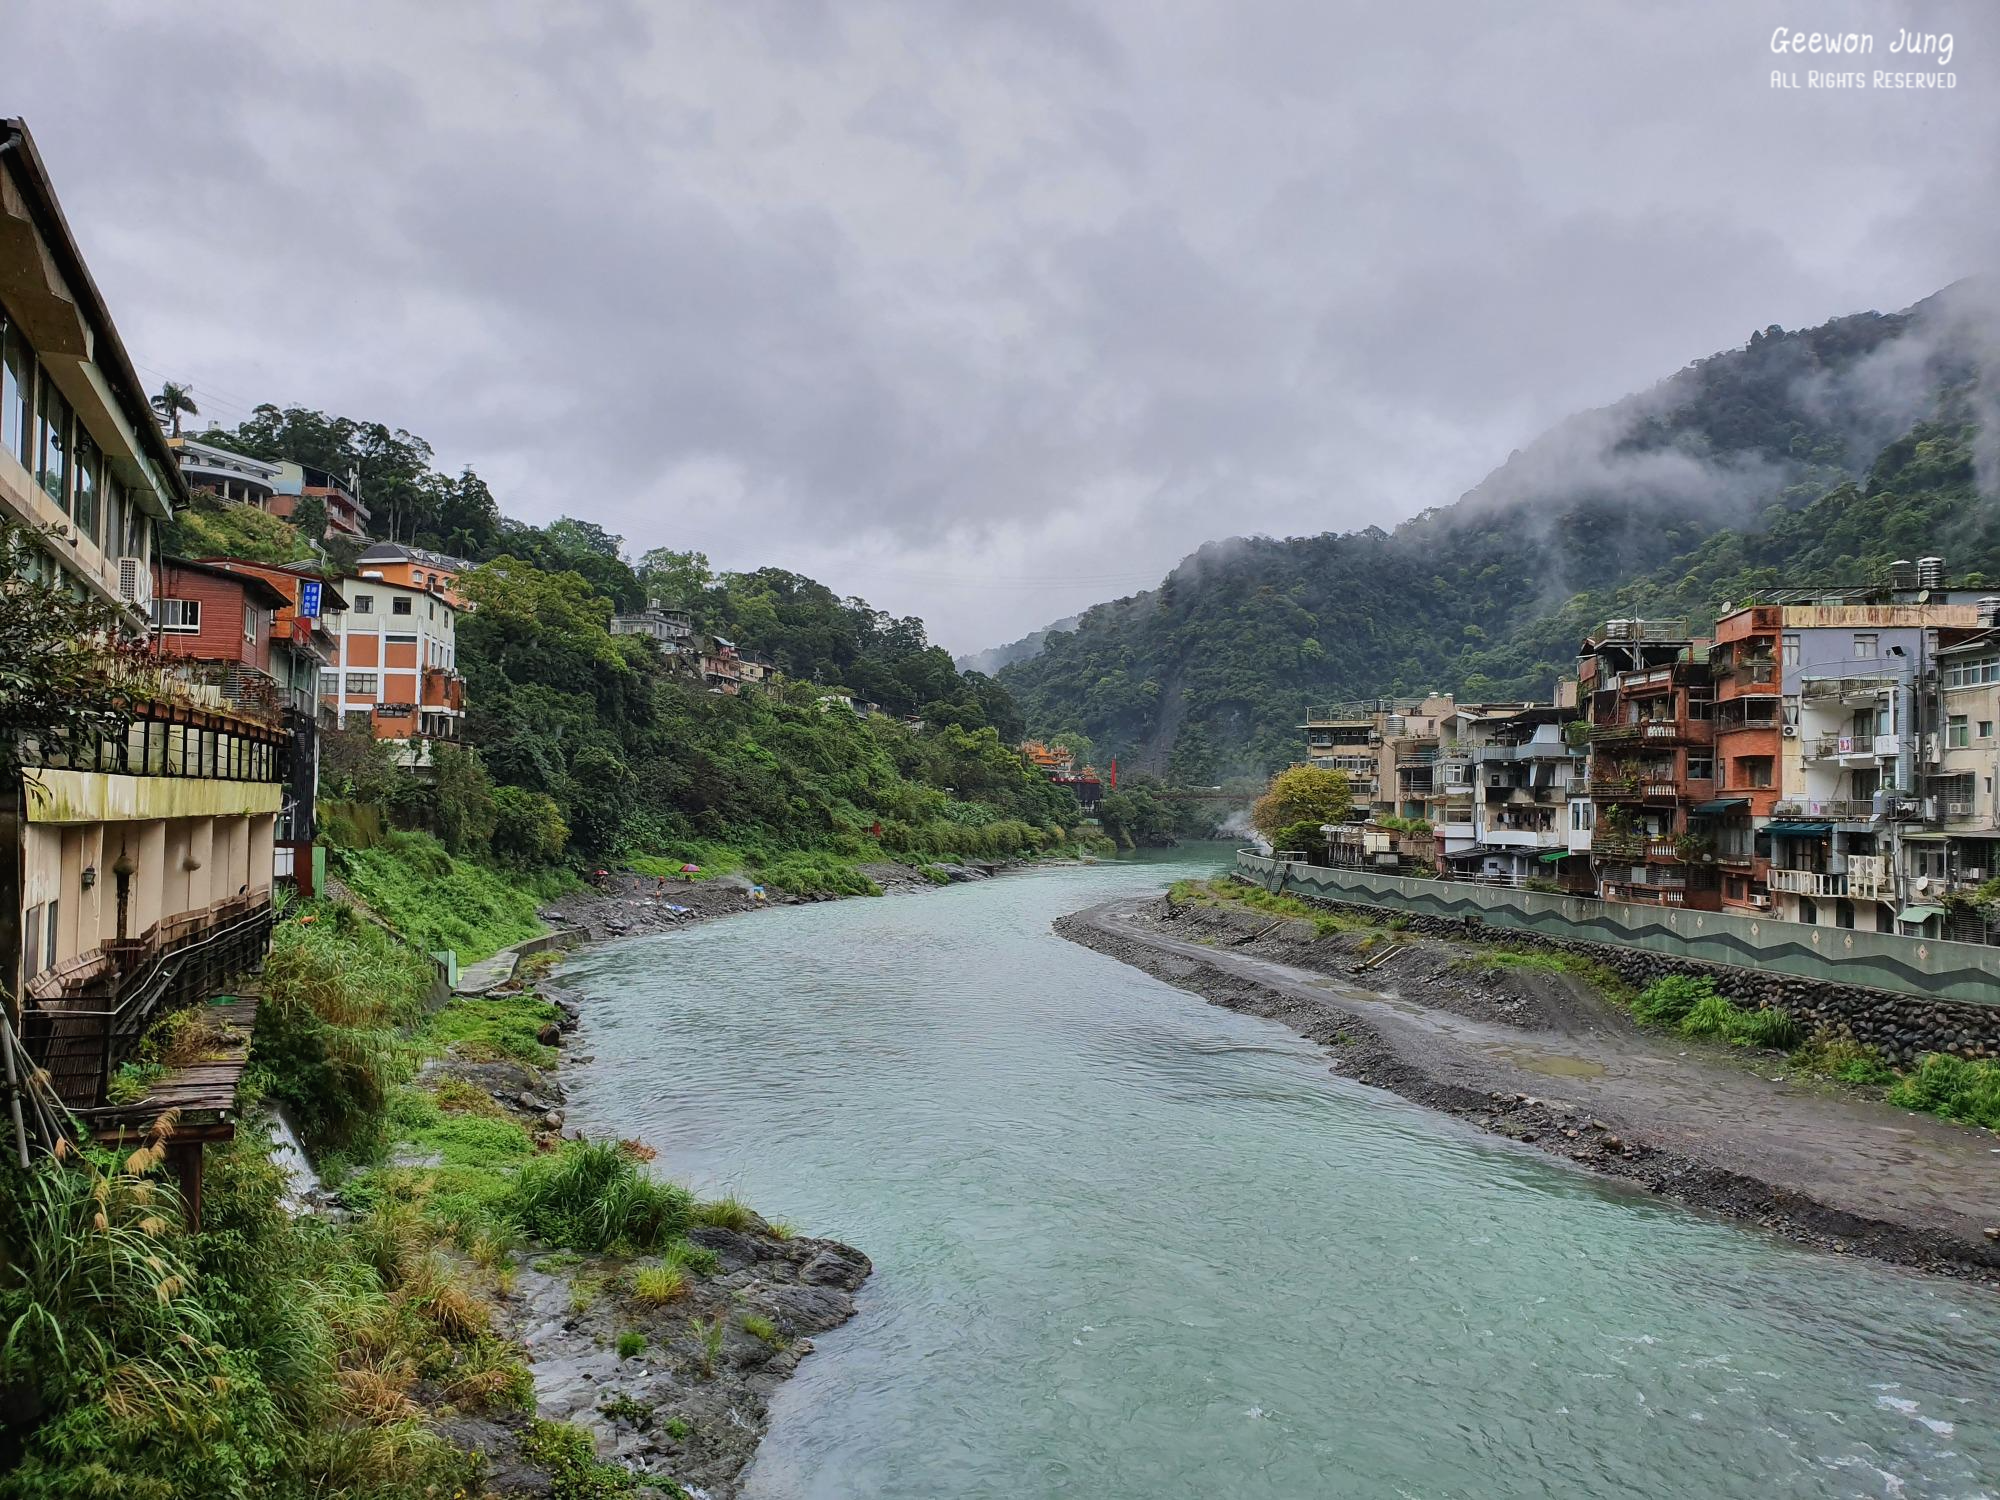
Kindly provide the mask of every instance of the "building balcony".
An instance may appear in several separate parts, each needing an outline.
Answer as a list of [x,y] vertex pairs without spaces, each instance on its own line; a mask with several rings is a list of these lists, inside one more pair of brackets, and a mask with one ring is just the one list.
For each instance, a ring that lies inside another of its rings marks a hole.
[[1845,873],[1835,874],[1805,870],[1771,868],[1767,875],[1767,886],[1774,893],[1798,895],[1822,899],[1849,896],[1849,876]]
[[1652,720],[1647,722],[1601,725],[1593,725],[1591,732],[1592,744],[1611,745],[1640,744],[1674,745],[1687,738],[1687,726],[1677,720]]
[[268,892],[257,892],[163,920],[136,938],[111,941],[38,976],[23,989],[22,1038],[31,1059],[48,1073],[50,1084],[68,1107],[84,1110],[102,1103],[112,1074],[131,1056],[153,1019],[167,1009],[204,1000],[222,981],[261,966],[274,916]]
[[1874,761],[1880,758],[1897,758],[1901,749],[1901,740],[1895,735],[1861,735],[1830,733],[1819,733],[1804,740],[1801,747],[1803,757],[1808,760]]
[[1593,854],[1607,859],[1639,861],[1646,857],[1647,839],[1643,834],[1612,832],[1601,826],[1591,836],[1590,849]]
[[1629,882],[1605,882],[1602,889],[1604,899],[1629,903],[1679,907],[1687,904],[1688,894],[1684,885],[1658,885]]

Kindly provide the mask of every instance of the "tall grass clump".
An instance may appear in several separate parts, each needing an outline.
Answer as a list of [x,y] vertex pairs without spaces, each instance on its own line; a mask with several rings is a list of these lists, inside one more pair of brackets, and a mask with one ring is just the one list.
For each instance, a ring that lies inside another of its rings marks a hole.
[[763,883],[772,888],[800,895],[880,896],[881,888],[847,860],[817,851],[784,853],[760,866],[759,875]]
[[612,1142],[584,1141],[567,1142],[557,1154],[531,1159],[521,1168],[504,1207],[523,1232],[546,1243],[584,1252],[600,1252],[620,1244],[643,1250],[653,1249],[681,1235],[691,1224],[695,1199],[685,1188],[651,1179],[628,1153]]
[[1993,1129],[2000,1129],[2000,1064],[1987,1060],[1967,1060],[1949,1054],[1935,1053],[1923,1055],[1914,1071],[1901,1078],[1888,1092],[1889,1101],[1902,1107]]
[[420,1018],[433,973],[427,960],[343,907],[322,902],[274,928],[250,1059],[254,1083],[265,1095],[286,1105],[306,1147],[317,1161],[327,1151],[365,1161],[381,1153],[383,1115],[391,1088],[409,1074],[415,1058],[399,1033]]
[[1791,1062],[1797,1071],[1856,1085],[1881,1085],[1893,1082],[1895,1075],[1877,1050],[1858,1041],[1849,1030],[1821,1027],[1792,1053]]
[[1783,1010],[1769,1007],[1751,1009],[1739,1006],[1719,994],[1709,994],[1696,1001],[1679,1023],[1679,1034],[1691,1038],[1719,1038],[1735,1045],[1787,1050],[1800,1042],[1803,1034],[1797,1023]]
[[134,1152],[42,1163],[0,1181],[0,1466],[0,1496],[141,1496],[153,1500],[361,1494],[393,1500],[451,1493],[472,1482],[471,1464],[424,1424],[408,1394],[420,1378],[451,1382],[455,1368],[485,1336],[440,1266],[423,1305],[389,1287],[348,1227],[288,1217],[277,1204],[277,1173],[262,1142],[246,1139],[210,1149],[202,1229],[189,1232],[172,1186],[157,1176],[172,1129],[166,1122]]
[[1697,1006],[1707,1000],[1721,998],[1712,978],[1681,975],[1668,975],[1651,982],[1634,1000],[1632,1007],[1635,1018],[1645,1024],[1679,1028]]

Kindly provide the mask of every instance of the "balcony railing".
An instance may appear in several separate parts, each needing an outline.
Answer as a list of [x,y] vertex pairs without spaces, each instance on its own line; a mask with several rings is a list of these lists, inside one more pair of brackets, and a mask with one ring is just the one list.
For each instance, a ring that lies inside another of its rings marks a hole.
[[1637,743],[1674,744],[1684,735],[1684,728],[1677,720],[1654,720],[1642,722],[1592,726],[1591,741],[1596,744],[1612,745]]
[[224,981],[261,966],[274,917],[268,892],[257,892],[162,921],[136,939],[115,940],[40,975],[24,987],[22,1040],[64,1103],[76,1110],[102,1103],[112,1074],[132,1053],[153,1019],[164,1011],[207,998]]
[[1600,826],[1592,835],[1591,852],[1596,855],[1612,859],[1642,860],[1646,857],[1647,841],[1643,834],[1611,832]]
[[1845,874],[1833,874],[1801,870],[1772,868],[1768,873],[1767,882],[1770,891],[1818,898],[1843,897],[1849,895],[1849,876]]

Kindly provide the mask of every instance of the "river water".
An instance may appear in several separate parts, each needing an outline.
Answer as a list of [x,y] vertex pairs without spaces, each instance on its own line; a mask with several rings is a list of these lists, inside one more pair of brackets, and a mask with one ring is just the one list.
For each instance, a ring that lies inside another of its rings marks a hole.
[[1171,860],[1042,871],[915,895],[818,905],[597,949],[571,964],[595,1058],[572,1081],[573,1120],[656,1144],[663,1168],[703,1189],[731,1189],[770,1215],[862,1247],[877,1265],[856,1320],[831,1334],[780,1394],[745,1494],[778,1497],[1233,1497],[1965,1497],[2000,1494],[2000,1299],[1953,1284],[1814,1253],[1636,1195],[1329,1073],[1315,1049],[1276,1024],[1227,1012],[1051,934],[1053,917],[1214,864],[1212,848]]

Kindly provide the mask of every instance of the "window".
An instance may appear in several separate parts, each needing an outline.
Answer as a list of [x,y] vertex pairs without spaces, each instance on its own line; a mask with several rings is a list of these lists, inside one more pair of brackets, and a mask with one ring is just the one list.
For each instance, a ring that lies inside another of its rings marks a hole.
[[154,624],[160,631],[170,633],[198,633],[200,629],[201,601],[170,598],[156,598],[153,607]]
[[2000,681],[2000,656],[1988,656],[1950,663],[1944,670],[1944,685],[1947,689],[1989,684]]
[[340,689],[340,672],[330,669],[323,669],[319,674],[319,690],[322,697],[338,696]]
[[1784,633],[1781,640],[1782,664],[1787,667],[1797,667],[1800,661],[1800,636],[1795,633]]
[[1946,742],[1949,747],[1960,748],[1967,746],[1970,742],[1967,715],[1951,715],[1947,717]]
[[1983,740],[1993,738],[1994,732],[1994,721],[1978,720],[1976,737]]
[[437,607],[434,601],[428,604],[429,619],[435,620],[437,615]]
[[1714,760],[1709,757],[1695,757],[1690,755],[1687,765],[1687,775],[1689,779],[1696,780],[1714,779]]
[[243,605],[243,630],[246,644],[254,647],[258,640],[259,620],[260,611],[257,606],[246,599]]
[[69,411],[66,402],[50,380],[45,378],[38,381],[36,433],[36,478],[48,498],[67,511],[69,503],[70,436]]
[[29,440],[32,431],[31,410],[33,380],[33,357],[18,329],[0,316],[0,447],[17,458],[24,467],[31,468]]
[[373,613],[374,607],[374,598],[372,594],[356,594],[351,603],[352,611],[358,615],[369,615]]
[[384,635],[385,645],[404,645],[415,646],[418,637],[413,633],[403,633],[391,632]]
[[101,455],[78,421],[75,425],[74,518],[78,533],[94,542],[98,540],[99,476]]
[[1853,655],[1855,659],[1874,659],[1878,657],[1878,636],[1873,633],[1856,633],[1853,637]]
[[33,978],[41,972],[42,933],[45,911],[42,903],[29,908],[25,915],[22,951],[26,970],[26,977]]
[[1734,761],[1734,786],[1755,789],[1769,788],[1772,784],[1772,757],[1740,757]]
[[392,600],[392,612],[397,615],[409,615],[413,613],[413,603],[408,597],[397,597]]
[[378,674],[373,672],[348,672],[346,682],[346,691],[349,696],[362,695],[372,697],[378,692]]

